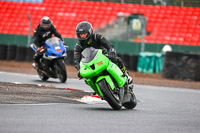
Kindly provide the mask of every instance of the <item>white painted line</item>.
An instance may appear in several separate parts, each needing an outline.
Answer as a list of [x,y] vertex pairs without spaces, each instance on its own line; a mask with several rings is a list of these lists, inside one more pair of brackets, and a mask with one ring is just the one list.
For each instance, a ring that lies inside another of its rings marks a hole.
[[82,98],[78,100],[78,101],[89,104],[99,104],[106,103],[106,101],[105,100],[101,100],[101,98],[97,96],[92,95],[90,96],[87,95]]
[[10,83],[19,84],[23,84],[20,82],[12,82]]

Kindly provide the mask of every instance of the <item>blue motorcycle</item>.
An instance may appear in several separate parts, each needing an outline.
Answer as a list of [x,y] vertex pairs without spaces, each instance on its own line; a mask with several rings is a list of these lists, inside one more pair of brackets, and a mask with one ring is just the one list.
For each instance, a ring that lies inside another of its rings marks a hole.
[[[53,37],[45,41],[45,45],[39,50],[39,52],[42,56],[39,61],[39,69],[35,67],[34,67],[36,70],[41,80],[45,81],[49,79],[49,77],[54,78],[58,78],[60,82],[65,83],[67,79],[67,72],[66,67],[64,61],[64,60],[67,56],[66,51],[66,46],[63,45],[61,40],[60,39],[56,37]],[[30,45],[30,46],[36,53],[36,51],[38,52],[35,45],[33,44]]]

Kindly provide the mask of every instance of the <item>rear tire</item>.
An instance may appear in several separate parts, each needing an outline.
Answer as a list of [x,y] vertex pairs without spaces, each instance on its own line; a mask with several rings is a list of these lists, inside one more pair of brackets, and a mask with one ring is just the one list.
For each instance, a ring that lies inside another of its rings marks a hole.
[[124,103],[123,106],[127,109],[132,109],[136,107],[137,103],[137,101],[135,95],[132,93],[130,94],[131,96],[130,102]]
[[119,100],[116,99],[110,87],[106,82],[105,80],[101,80],[98,84],[103,95],[103,96],[105,99],[114,110],[120,110],[122,106]]
[[64,83],[65,81],[66,83],[67,77],[67,72],[64,61],[60,59],[58,60],[56,60],[55,64],[56,62],[57,66],[55,69],[56,69],[57,76],[60,82]]

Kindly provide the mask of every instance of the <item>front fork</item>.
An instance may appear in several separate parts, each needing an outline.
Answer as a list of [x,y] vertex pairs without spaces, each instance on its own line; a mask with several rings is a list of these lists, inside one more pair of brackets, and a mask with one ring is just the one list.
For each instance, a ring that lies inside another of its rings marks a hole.
[[125,103],[130,102],[131,98],[131,94],[133,94],[133,89],[134,85],[132,84],[128,85],[127,82],[124,86],[124,95],[122,103],[122,105]]

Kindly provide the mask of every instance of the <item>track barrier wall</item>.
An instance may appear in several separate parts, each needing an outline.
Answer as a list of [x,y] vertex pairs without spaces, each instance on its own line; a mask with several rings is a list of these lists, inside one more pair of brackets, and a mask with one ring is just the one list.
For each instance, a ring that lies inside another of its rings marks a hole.
[[180,80],[187,80],[196,81],[200,81],[200,54],[192,54],[176,52],[167,52],[165,55],[164,61],[163,68],[162,76],[165,78]]
[[7,58],[5,59],[10,60],[15,60],[16,55],[16,51],[17,47],[16,45],[8,45],[7,48]]
[[[22,61],[33,62],[33,57],[35,52],[29,47],[20,46],[12,45],[0,45],[0,60],[9,60]],[[126,54],[118,54],[119,57],[121,57],[126,67],[131,70],[136,71],[136,68],[138,56],[130,56]],[[68,65],[74,65],[74,51],[69,49],[67,49],[67,58],[65,60],[65,64]]]
[[[200,60],[199,55],[194,53],[200,53],[200,46],[192,46],[170,45],[174,52],[170,53],[166,53],[166,56],[160,53],[164,45],[165,44],[145,44],[145,51],[150,51],[148,52],[140,53],[141,44],[139,43],[120,41],[112,41],[111,41],[115,48],[117,52],[119,57],[121,57],[127,69],[147,73],[161,73],[164,78],[176,79],[185,80],[191,80],[200,81],[200,76],[199,78],[200,70]],[[24,61],[33,62],[34,51],[27,45],[28,36],[22,35],[0,34],[0,60],[9,60]],[[74,60],[73,50],[77,40],[73,38],[64,38],[65,43],[68,45],[67,54],[68,55],[65,61],[66,65],[74,65]],[[195,54],[186,54],[186,52],[191,52]],[[184,61],[185,58],[188,61]]]

